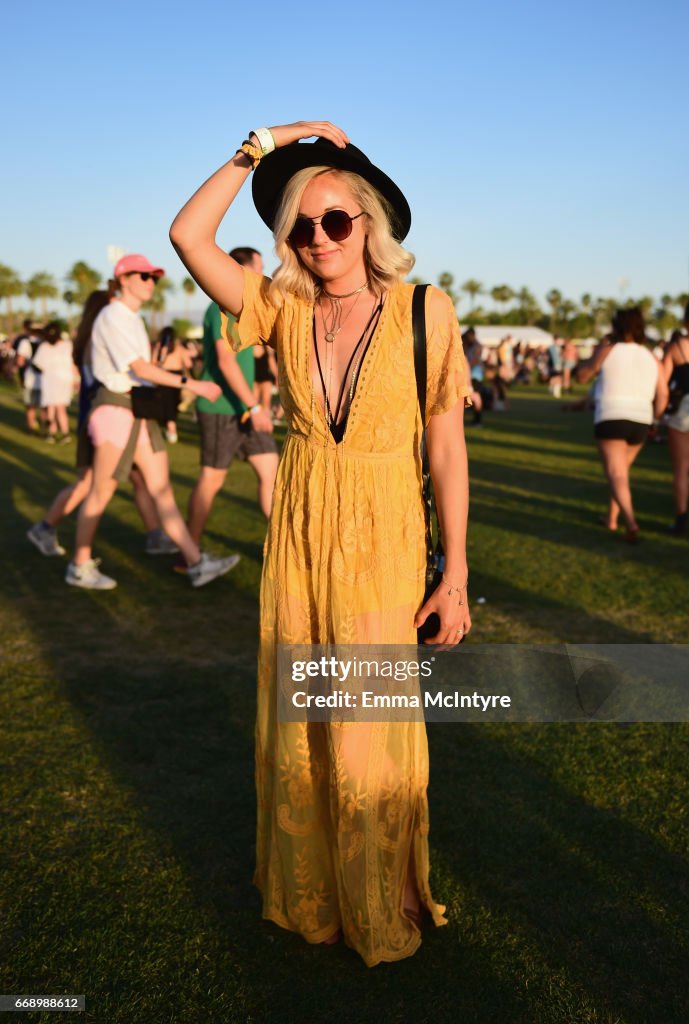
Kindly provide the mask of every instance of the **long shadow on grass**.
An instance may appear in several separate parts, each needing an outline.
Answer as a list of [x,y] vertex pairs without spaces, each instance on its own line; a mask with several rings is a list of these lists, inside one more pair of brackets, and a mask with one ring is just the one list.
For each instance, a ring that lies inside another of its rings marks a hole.
[[[179,655],[152,664],[147,647],[123,646],[121,631],[99,618],[100,639],[112,656],[89,663],[86,652],[66,654],[63,645],[44,635],[39,640],[44,657],[53,665],[67,697],[86,721],[111,775],[138,805],[142,823],[171,845],[187,879],[191,895],[213,929],[215,947],[228,949],[242,966],[244,994],[260,1019],[351,1021],[351,999],[356,992],[358,1020],[406,1022],[410,1019],[530,1022],[566,1019],[551,1013],[546,976],[532,996],[496,937],[468,935],[459,911],[448,929],[427,932],[421,950],[411,961],[368,971],[350,950],[310,948],[302,940],[261,922],[258,900],[249,884],[253,863],[253,781],[254,653],[243,642],[257,633],[256,608],[246,611],[233,645],[219,641],[210,666]],[[628,1024],[654,1019],[674,1024],[678,989],[677,952],[669,932],[649,918],[629,893],[640,887],[673,912],[682,868],[679,861],[630,826],[566,793],[525,757],[512,753],[480,731],[465,727],[460,743],[453,727],[436,727],[433,737],[434,776],[444,780],[432,797],[433,843],[461,889],[504,918],[543,958],[568,972],[573,1006],[582,988],[603,1005],[626,1013]],[[213,976],[213,964],[191,960],[188,968]],[[654,959],[650,967],[641,960],[650,949]],[[663,1016],[649,1016],[651,1005]]]
[[[532,488],[535,500],[541,495],[560,493],[564,488],[574,495],[581,490],[582,485],[607,499],[607,485],[599,462],[592,458],[583,463],[586,468],[585,472],[578,475],[549,468],[543,469],[533,460],[532,453],[528,453],[529,457],[529,465],[515,465],[508,462],[485,460],[475,460],[471,461],[470,480],[479,479],[497,483],[506,482],[521,486],[524,490]],[[634,498],[640,493],[668,496],[670,481],[670,477],[652,480],[636,475],[633,467],[631,477],[631,485]]]
[[482,448],[498,448],[510,451],[522,451],[530,457],[563,458],[582,460],[595,450],[590,442],[571,433],[554,432],[550,422],[542,422],[536,430],[532,421],[527,427],[524,423],[510,420],[504,423],[497,424],[493,422],[487,424],[487,428],[478,431],[467,425],[466,436],[470,444],[478,450]]
[[[22,461],[17,464],[10,453],[4,453],[0,447],[0,473],[3,485],[0,489],[0,521],[3,527],[0,539],[0,546],[11,552],[23,552],[23,558],[39,557],[25,537],[26,529],[42,515],[54,498],[70,481],[70,468],[50,457],[45,451],[38,449],[30,451],[31,463]],[[23,494],[36,510],[32,516],[28,517],[19,511],[16,505],[16,494]],[[0,575],[0,588],[5,581],[5,577]]]
[[[64,657],[61,649],[43,644],[43,654],[56,665],[66,696],[87,722],[111,776],[136,802],[144,828],[161,837],[183,867],[193,902],[203,909],[214,934],[214,946],[229,950],[242,967],[242,990],[260,1020],[351,1022],[353,996],[357,1000],[357,1020],[407,1024],[408,1020],[454,1022],[458,1012],[465,1020],[531,1023],[518,982],[498,975],[483,949],[462,947],[448,929],[427,931],[420,952],[410,961],[369,971],[354,952],[343,947],[311,947],[300,938],[261,920],[259,899],[249,882],[253,871],[254,815],[253,762],[254,678],[253,656],[239,653],[233,672],[226,656],[217,667],[200,667],[183,659],[154,666],[130,654],[97,664],[90,673]],[[188,968],[213,975],[213,965],[193,960]],[[205,1021],[222,1024],[215,1016],[203,1016]],[[257,622],[245,634],[256,636]]]
[[[43,514],[61,490],[77,480],[77,470],[55,459],[55,449],[43,447],[43,441],[23,435],[6,453],[0,448],[0,470],[5,480],[11,480],[10,486],[3,488],[0,503],[0,517],[8,523],[10,531],[3,534],[3,542],[11,545],[20,544],[26,555],[36,561],[35,554],[23,537],[27,528]],[[135,511],[133,521],[122,519],[113,520],[107,511],[96,543],[105,536],[111,544],[122,545],[124,551],[143,556],[143,544],[144,528]],[[225,533],[209,531],[208,537],[218,543],[231,546],[232,551],[257,562],[262,562],[262,541],[255,542]],[[244,512],[256,515],[257,501],[228,492],[220,498],[235,504]],[[15,491],[24,493],[37,507],[37,514],[29,518],[16,508],[13,497]],[[134,508],[134,491],[128,482],[119,487],[117,493],[118,500]],[[178,474],[179,479],[193,485],[195,479]],[[168,570],[170,561],[155,564]],[[72,524],[76,521],[76,511],[69,518]]]
[[[561,479],[593,481],[607,487],[597,449],[592,445],[583,446],[581,451],[570,451],[558,445],[551,444],[545,449],[541,446],[524,444],[514,440],[512,436],[501,434],[493,439],[482,434],[478,439],[469,433],[468,442],[470,461],[470,474],[473,478],[475,469],[492,465],[499,474],[530,474],[533,466],[547,465],[543,472],[550,475],[558,475],[557,466],[565,463],[563,472],[559,474]],[[631,472],[632,489],[634,493],[639,486],[652,487],[655,483],[666,495],[670,489],[671,469],[669,455],[658,446],[647,445],[636,460]],[[539,438],[543,441],[548,435],[548,428],[545,424]]]
[[[432,838],[469,897],[499,917],[507,914],[512,925],[554,969],[564,969],[574,988],[590,993],[597,1006],[622,1015],[627,1024],[685,1024],[689,1012],[689,988],[686,971],[688,949],[683,911],[689,894],[689,863],[632,824],[623,821],[614,809],[596,807],[565,789],[533,760],[511,748],[507,730],[498,735],[488,727],[437,725],[430,728],[432,779],[436,780],[431,792]],[[616,726],[594,725],[515,727],[542,733],[546,748],[552,745],[551,727],[570,734],[581,728],[614,730]],[[674,736],[689,747],[686,732]],[[537,1004],[532,1005],[533,1020],[540,1019]]]
[[[587,509],[575,510],[568,508],[566,517],[557,514],[546,490],[539,494],[518,495],[512,492],[502,496],[494,492],[499,483],[494,484],[487,473],[488,481],[477,483],[471,502],[470,522],[496,527],[506,532],[559,542],[581,550],[584,563],[591,566],[592,571],[600,571],[599,555],[604,552],[611,559],[622,560],[658,569],[662,567],[665,572],[682,571],[677,563],[676,550],[681,547],[676,539],[649,532],[643,534],[641,543],[633,546],[625,544],[621,533],[612,535],[597,523]],[[645,515],[658,520],[662,515],[659,504],[650,500],[641,488],[642,500],[637,501],[637,509],[642,525]],[[537,474],[544,488],[552,489],[556,497],[567,490],[562,480],[556,477]],[[522,486],[532,486],[534,473],[522,481]],[[604,504],[601,500],[600,510],[604,511]],[[591,500],[587,492],[585,501]]]
[[[253,776],[254,660],[258,623],[256,598],[231,603],[212,597],[171,617],[155,592],[143,592],[128,613],[139,611],[141,621],[127,622],[103,612],[110,595],[82,595],[68,631],[60,631],[60,616],[69,616],[63,601],[48,621],[44,593],[38,581],[25,577],[22,612],[45,661],[53,666],[67,699],[80,712],[115,782],[135,800],[143,824],[170,843],[184,869],[192,896],[217,940],[214,947],[232,950],[242,970],[242,986],[256,1019],[339,1021],[418,1021],[528,1024],[555,1019],[546,989],[530,998],[508,955],[489,934],[473,945],[463,937],[461,917],[444,930],[426,932],[421,950],[412,960],[368,971],[351,950],[311,948],[300,939],[261,922],[258,899],[249,882],[253,868],[254,808]],[[600,854],[591,836],[606,840],[604,868],[626,872],[623,878],[669,905],[679,868],[653,841],[565,793],[535,768],[481,735],[459,746],[454,732],[434,741],[433,769],[446,780],[432,798],[433,843],[460,885],[528,932],[532,944],[568,967],[573,991],[588,990],[603,1004],[625,1010],[630,1024],[650,1020],[673,1024],[675,963],[667,934],[634,904],[625,918],[625,893],[603,885],[590,861]],[[589,641],[593,625],[608,638],[639,640],[639,636],[582,613],[576,621]],[[644,941],[625,927],[649,927],[650,950],[667,957],[647,970],[639,961]],[[591,899],[609,902],[593,908],[593,952],[589,947],[589,914],[577,902],[582,891]],[[184,966],[214,982],[216,965],[197,956]],[[612,988],[603,986],[605,942],[613,942]],[[207,640],[204,660],[188,656],[187,649],[202,631]],[[501,596],[518,607],[524,593],[497,580]],[[472,778],[473,802],[456,798],[465,778]],[[622,983],[621,974],[639,965],[632,987]],[[171,1019],[168,1005],[158,1018],[147,1010],[147,1023]],[[514,836],[518,874],[504,838]],[[97,899],[122,901],[121,893],[102,891]],[[571,884],[572,859],[580,873],[581,887]],[[184,987],[184,978],[168,980],[171,994]],[[114,854],[126,857],[119,837],[112,836]],[[533,796],[542,814],[530,813],[526,795]],[[546,865],[533,868],[539,850],[545,850]],[[633,853],[632,865],[624,864],[624,843]],[[136,963],[124,973],[136,985]],[[550,601],[560,617],[572,611]],[[560,908],[562,882],[570,902]],[[205,1014],[199,1020],[221,1024],[219,1017]],[[112,963],[112,976],[123,976],[119,964]],[[646,977],[653,999],[640,990]],[[485,589],[492,581],[484,576],[476,581]],[[490,866],[501,870],[496,882]],[[650,877],[656,866],[661,880]]]
[[[592,614],[574,603],[574,597],[568,604],[551,597],[546,592],[530,593],[514,585],[502,578],[490,575],[479,568],[472,573],[472,589],[474,594],[489,594],[492,607],[498,605],[517,623],[516,635],[510,642],[519,643],[520,639],[518,624],[522,620],[529,636],[534,626],[549,634],[550,642],[563,643],[593,643],[634,644],[655,642],[651,634],[632,630],[599,615]],[[478,630],[474,627],[474,634],[478,640]]]

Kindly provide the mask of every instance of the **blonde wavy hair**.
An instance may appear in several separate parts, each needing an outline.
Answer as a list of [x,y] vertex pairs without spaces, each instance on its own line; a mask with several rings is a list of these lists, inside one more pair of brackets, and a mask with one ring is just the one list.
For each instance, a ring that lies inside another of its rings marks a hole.
[[325,166],[316,166],[299,170],[286,184],[275,219],[274,232],[276,254],[281,262],[273,276],[269,291],[269,298],[278,309],[283,304],[287,293],[292,293],[308,301],[315,301],[321,290],[320,280],[306,268],[287,240],[297,218],[302,197],[307,186],[314,178],[327,173],[334,175],[349,187],[353,198],[367,216],[364,257],[369,287],[381,294],[408,274],[415,263],[415,257],[393,237],[390,225],[394,214],[391,206],[378,190],[358,174]]

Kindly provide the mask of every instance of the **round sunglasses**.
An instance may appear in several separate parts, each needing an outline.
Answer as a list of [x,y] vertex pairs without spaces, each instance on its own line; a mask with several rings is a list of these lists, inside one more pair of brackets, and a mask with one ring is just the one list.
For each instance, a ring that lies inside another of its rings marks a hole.
[[316,224],[320,223],[323,230],[330,240],[337,242],[342,241],[351,235],[353,222],[364,214],[364,210],[352,217],[344,210],[335,209],[326,212],[322,217],[313,219],[301,216],[297,217],[293,228],[288,237],[288,241],[293,248],[302,248],[312,245],[314,238]]

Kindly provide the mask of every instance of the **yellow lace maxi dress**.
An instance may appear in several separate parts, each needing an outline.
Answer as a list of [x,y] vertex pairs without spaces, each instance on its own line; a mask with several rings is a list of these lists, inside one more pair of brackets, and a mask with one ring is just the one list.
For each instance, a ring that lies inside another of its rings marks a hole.
[[[420,423],[413,359],[411,312],[412,285],[400,283],[388,292],[376,331],[364,359],[342,443],[334,443],[310,377],[314,305],[291,295],[279,311],[267,299],[268,280],[245,269],[243,309],[235,329],[224,334],[235,350],[269,339],[277,345],[281,399],[289,428],[278,470],[262,572],[256,732],[257,862],[254,880],[263,896],[263,916],[317,944],[342,928],[345,940],[370,966],[411,956],[421,943],[420,931],[403,910],[407,872],[413,871],[421,900],[438,926],[446,923],[443,906],[434,902],[429,888],[428,753],[424,723],[279,723],[276,714],[276,645],[310,643],[416,643],[414,619],[424,592],[425,547],[418,450]],[[430,287],[426,299],[428,368],[427,417],[445,412],[470,393],[457,318],[448,296]]]

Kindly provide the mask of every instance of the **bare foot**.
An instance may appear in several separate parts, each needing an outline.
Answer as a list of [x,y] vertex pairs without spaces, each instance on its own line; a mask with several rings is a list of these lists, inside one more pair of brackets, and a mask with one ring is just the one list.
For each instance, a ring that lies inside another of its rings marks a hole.
[[323,941],[323,944],[328,945],[333,945],[341,941],[343,937],[341,929],[338,929],[331,937]]

